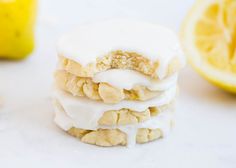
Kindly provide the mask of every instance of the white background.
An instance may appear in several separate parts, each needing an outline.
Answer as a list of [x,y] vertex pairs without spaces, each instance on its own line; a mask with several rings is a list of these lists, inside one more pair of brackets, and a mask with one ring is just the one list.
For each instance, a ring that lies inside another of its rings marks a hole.
[[0,168],[6,168],[10,167],[39,168],[66,167],[70,168],[115,167],[149,168],[166,167],[189,168],[236,167],[236,97],[226,93],[214,87],[201,78],[188,66],[181,72],[180,81],[180,94],[177,102],[176,127],[170,136],[165,139],[143,145],[138,145],[134,148],[117,147],[113,148],[103,148],[85,144],[66,134],[53,124],[53,111],[50,99],[50,93],[53,80],[53,72],[57,61],[55,43],[60,35],[80,24],[117,17],[127,17],[140,19],[163,24],[177,31],[185,14],[192,4],[194,0],[89,0],[40,0],[37,32],[37,47],[34,53],[27,59],[21,62],[10,62],[4,61],[0,62],[0,95],[1,99],[0,116]]

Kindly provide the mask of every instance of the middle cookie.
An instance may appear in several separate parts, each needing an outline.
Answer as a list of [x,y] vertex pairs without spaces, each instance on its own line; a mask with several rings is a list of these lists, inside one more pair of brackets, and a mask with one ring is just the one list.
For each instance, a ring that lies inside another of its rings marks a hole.
[[[161,114],[162,112],[165,113],[168,111],[172,111],[171,105],[172,105],[173,98],[171,95],[168,99],[166,96],[157,98],[147,101],[140,103],[136,101],[122,101],[121,103],[112,105],[102,103],[97,101],[91,100],[81,97],[82,98],[77,98],[63,91],[56,90],[54,96],[54,107],[61,110],[56,110],[56,121],[59,126],[65,130],[67,130],[73,127],[94,130],[98,128],[98,126],[114,126],[136,124],[141,123],[146,121]],[[59,119],[62,115],[61,111],[67,115],[70,119],[70,122],[68,122],[64,119]],[[168,92],[175,96],[175,90],[173,89]]]
[[59,88],[71,93],[75,96],[85,96],[91,99],[103,101],[103,102],[113,104],[118,103],[123,100],[132,100],[143,101],[151,99],[155,97],[158,97],[164,94],[168,90],[172,87],[176,87],[177,78],[177,74],[174,74],[171,76],[161,80],[156,80],[150,79],[146,76],[137,72],[130,70],[114,69],[110,70],[97,74],[94,78],[79,77],[72,74],[63,70],[57,70],[55,74],[56,84]]

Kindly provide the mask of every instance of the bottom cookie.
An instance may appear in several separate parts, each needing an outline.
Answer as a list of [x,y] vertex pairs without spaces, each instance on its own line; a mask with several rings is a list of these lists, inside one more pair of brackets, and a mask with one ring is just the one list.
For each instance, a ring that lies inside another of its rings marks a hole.
[[[69,134],[75,137],[80,139],[82,142],[99,146],[108,147],[113,146],[117,146],[121,145],[122,146],[127,145],[127,134],[122,131],[118,129],[106,129],[90,130],[86,130],[78,128],[73,127],[67,131]],[[144,143],[159,139],[163,137],[163,133],[162,133],[161,129],[152,129],[144,128],[140,128],[137,130],[136,137],[136,143]]]

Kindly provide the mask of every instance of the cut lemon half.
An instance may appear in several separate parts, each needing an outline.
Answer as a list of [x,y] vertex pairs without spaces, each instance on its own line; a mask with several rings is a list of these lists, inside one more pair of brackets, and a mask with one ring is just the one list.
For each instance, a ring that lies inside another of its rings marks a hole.
[[197,0],[187,16],[182,26],[180,34],[182,45],[187,56],[189,62],[201,75],[214,84],[226,90],[231,92],[236,93],[236,0]]

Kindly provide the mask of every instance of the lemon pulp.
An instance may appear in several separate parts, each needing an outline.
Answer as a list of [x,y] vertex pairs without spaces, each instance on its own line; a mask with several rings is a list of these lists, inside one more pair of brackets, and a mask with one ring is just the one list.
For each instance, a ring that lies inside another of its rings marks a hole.
[[196,24],[195,33],[195,44],[197,48],[198,48],[202,55],[204,60],[208,62],[211,65],[223,71],[229,72],[236,73],[236,0],[224,0],[224,1],[212,4],[208,7],[206,9],[202,16]]
[[191,10],[184,23],[182,27],[181,34],[182,43],[190,62],[196,70],[208,80],[226,90],[236,93],[236,0],[198,0],[195,4]]

